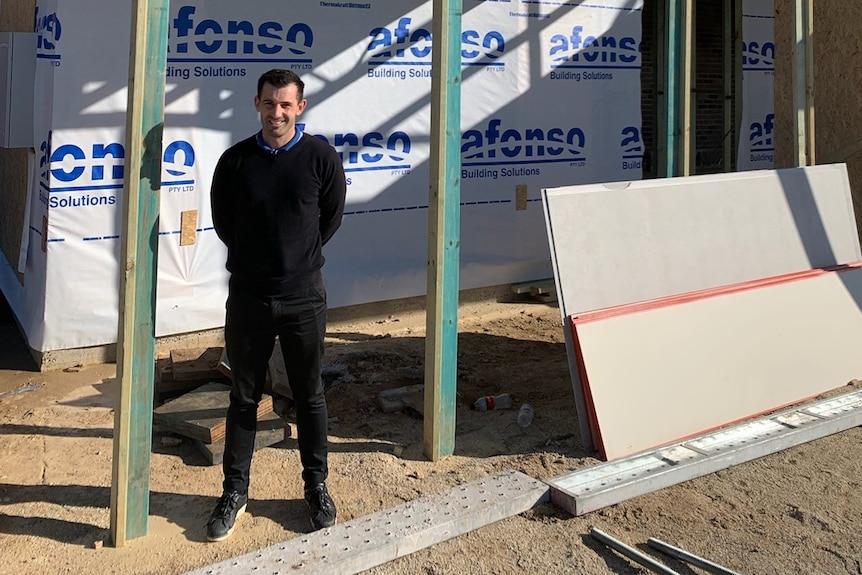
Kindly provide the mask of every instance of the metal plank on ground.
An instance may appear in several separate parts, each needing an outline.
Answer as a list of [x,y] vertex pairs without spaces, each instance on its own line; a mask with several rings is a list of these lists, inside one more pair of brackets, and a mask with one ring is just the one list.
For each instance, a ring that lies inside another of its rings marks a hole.
[[297,537],[245,555],[192,571],[185,575],[222,575],[257,572],[271,574],[354,574],[528,510],[549,500],[548,485],[514,470],[507,471],[366,516],[356,518],[333,527]]
[[652,451],[627,457],[557,477],[546,481],[551,489],[551,501],[577,516],[642,495],[842,431],[862,425],[862,390],[856,390],[841,395],[805,404],[699,436]]

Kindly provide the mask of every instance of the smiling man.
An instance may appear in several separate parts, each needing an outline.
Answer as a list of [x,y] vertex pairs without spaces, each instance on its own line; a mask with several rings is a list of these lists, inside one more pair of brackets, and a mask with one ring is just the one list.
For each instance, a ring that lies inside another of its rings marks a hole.
[[229,537],[247,505],[257,420],[257,407],[263,393],[269,359],[278,335],[296,410],[296,421],[304,491],[313,530],[335,525],[336,507],[326,488],[328,469],[327,408],[321,376],[327,308],[321,269],[325,261],[321,250],[340,226],[345,203],[346,181],[341,160],[330,145],[297,129],[296,121],[307,106],[302,79],[289,70],[273,69],[259,77],[254,104],[260,116],[261,130],[223,152],[212,178],[211,203],[214,229],[227,248],[226,267],[230,274],[225,323],[225,347],[233,378],[226,424],[223,493],[207,524],[207,540],[220,541]]

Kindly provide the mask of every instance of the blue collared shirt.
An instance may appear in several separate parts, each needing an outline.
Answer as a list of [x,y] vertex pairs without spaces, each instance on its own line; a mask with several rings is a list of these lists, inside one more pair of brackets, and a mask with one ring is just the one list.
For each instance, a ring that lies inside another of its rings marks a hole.
[[282,147],[275,149],[266,144],[262,136],[262,130],[256,134],[256,140],[259,146],[270,153],[275,154],[286,151],[293,147],[298,142],[301,137],[303,132],[298,128],[296,128],[296,132],[293,138]]

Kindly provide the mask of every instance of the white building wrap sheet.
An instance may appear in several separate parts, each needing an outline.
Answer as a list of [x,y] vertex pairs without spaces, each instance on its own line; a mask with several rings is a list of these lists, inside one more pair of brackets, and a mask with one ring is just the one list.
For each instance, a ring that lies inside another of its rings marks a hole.
[[775,165],[774,160],[774,81],[775,59],[774,26],[774,0],[743,0],[742,26],[743,86],[741,132],[738,153],[738,170],[773,169]]
[[[369,2],[184,0],[171,3],[158,256],[156,336],[222,327],[227,286],[224,248],[212,229],[209,201],[210,176],[221,151],[260,128],[253,103],[258,75],[276,66],[295,70],[304,79],[309,107],[300,118],[304,130],[328,141],[342,156],[349,186],[343,227],[326,247],[324,273],[331,307],[421,295],[426,288],[431,88],[431,1],[375,0]],[[643,148],[640,136],[641,0],[596,0],[588,2],[464,0],[462,25],[461,290],[551,276],[552,272],[540,198],[541,188],[592,182],[640,179]],[[36,152],[23,294],[11,299],[33,349],[44,351],[116,343],[129,42],[130,3],[113,0],[38,0],[37,7],[38,54]],[[197,209],[197,237],[193,245],[179,245],[181,212]],[[516,187],[527,186],[526,209],[517,209]]]

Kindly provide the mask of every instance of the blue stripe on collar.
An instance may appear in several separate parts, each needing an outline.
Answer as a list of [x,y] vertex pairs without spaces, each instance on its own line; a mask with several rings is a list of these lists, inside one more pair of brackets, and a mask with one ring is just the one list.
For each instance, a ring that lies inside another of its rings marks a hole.
[[283,146],[277,149],[275,149],[266,144],[262,135],[262,130],[256,134],[256,140],[258,145],[265,150],[273,154],[287,151],[293,147],[300,139],[303,133],[299,128],[296,128],[296,132],[293,138]]

